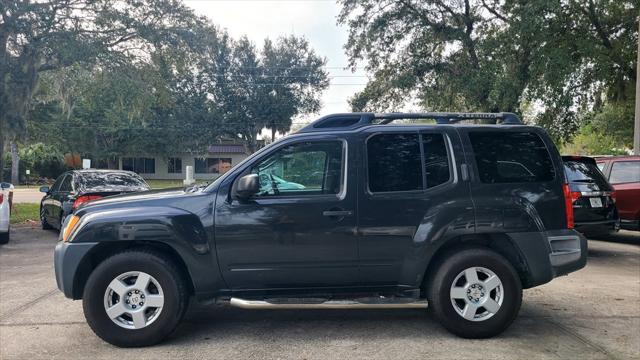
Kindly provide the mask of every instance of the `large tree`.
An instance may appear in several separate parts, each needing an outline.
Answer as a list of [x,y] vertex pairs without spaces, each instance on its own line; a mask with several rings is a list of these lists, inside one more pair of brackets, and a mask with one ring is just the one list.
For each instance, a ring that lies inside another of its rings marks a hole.
[[[4,141],[9,138],[13,143],[24,135],[25,120],[29,113],[40,76],[47,71],[58,70],[79,63],[108,65],[133,61],[143,61],[148,49],[166,46],[182,41],[188,41],[193,35],[193,30],[200,21],[191,11],[176,0],[125,0],[116,2],[109,0],[43,0],[39,1],[21,0],[0,1],[0,152],[4,151]],[[12,162],[12,180],[17,181],[17,161]],[[2,168],[4,156],[0,153],[0,168]]]
[[559,139],[565,139],[574,132],[579,124],[578,116],[597,108],[602,95],[607,100],[628,98],[635,82],[634,61],[638,8],[637,0],[595,0],[579,1],[541,0],[525,1],[503,0],[432,0],[426,1],[404,0],[340,0],[342,7],[338,22],[349,26],[350,32],[346,49],[352,67],[363,63],[374,76],[365,89],[350,100],[354,110],[380,110],[395,109],[416,99],[421,108],[438,110],[527,111],[535,115],[532,119],[547,127]]

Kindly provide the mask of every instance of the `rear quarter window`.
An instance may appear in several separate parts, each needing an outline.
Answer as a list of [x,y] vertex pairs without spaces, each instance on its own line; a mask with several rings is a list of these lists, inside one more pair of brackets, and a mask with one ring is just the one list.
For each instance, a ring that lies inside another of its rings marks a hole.
[[536,133],[528,132],[482,131],[468,133],[475,156],[480,180],[484,183],[516,183],[545,182],[555,179],[555,170],[547,148],[542,140]]

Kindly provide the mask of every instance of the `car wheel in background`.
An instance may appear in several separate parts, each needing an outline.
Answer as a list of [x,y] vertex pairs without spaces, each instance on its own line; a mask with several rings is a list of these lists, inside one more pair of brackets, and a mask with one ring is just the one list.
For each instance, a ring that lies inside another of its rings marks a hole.
[[84,313],[88,323],[94,332],[106,342],[122,347],[133,347],[153,345],[161,341],[173,332],[183,316],[188,302],[187,290],[183,276],[173,262],[162,254],[147,250],[133,250],[117,254],[105,260],[92,272],[85,286],[83,300]]
[[9,242],[10,238],[10,229],[9,227],[6,233],[0,233],[0,244],[6,244]]
[[41,204],[40,209],[40,214],[41,226],[43,230],[48,230],[53,229],[53,228],[47,221],[44,213],[45,211],[44,207]]

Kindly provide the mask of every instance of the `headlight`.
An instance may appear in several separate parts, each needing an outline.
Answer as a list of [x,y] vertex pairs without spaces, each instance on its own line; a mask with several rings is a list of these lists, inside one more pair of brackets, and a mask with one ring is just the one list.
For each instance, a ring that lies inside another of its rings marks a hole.
[[73,215],[69,220],[63,230],[63,234],[62,239],[63,242],[67,242],[71,234],[78,224],[80,219],[80,217],[76,215]]

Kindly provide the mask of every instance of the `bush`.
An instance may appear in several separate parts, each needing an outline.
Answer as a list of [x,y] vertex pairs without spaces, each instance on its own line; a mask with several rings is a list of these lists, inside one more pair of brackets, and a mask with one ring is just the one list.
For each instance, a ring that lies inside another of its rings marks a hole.
[[[26,175],[26,169],[30,170],[29,178],[34,179],[40,177],[45,177],[54,178],[60,175],[66,168],[64,164],[64,157],[62,153],[57,147],[50,145],[46,145],[42,143],[35,143],[19,148],[18,152],[20,157],[19,175],[22,180]],[[5,159],[5,176],[10,177],[11,161],[11,154],[7,152]]]

